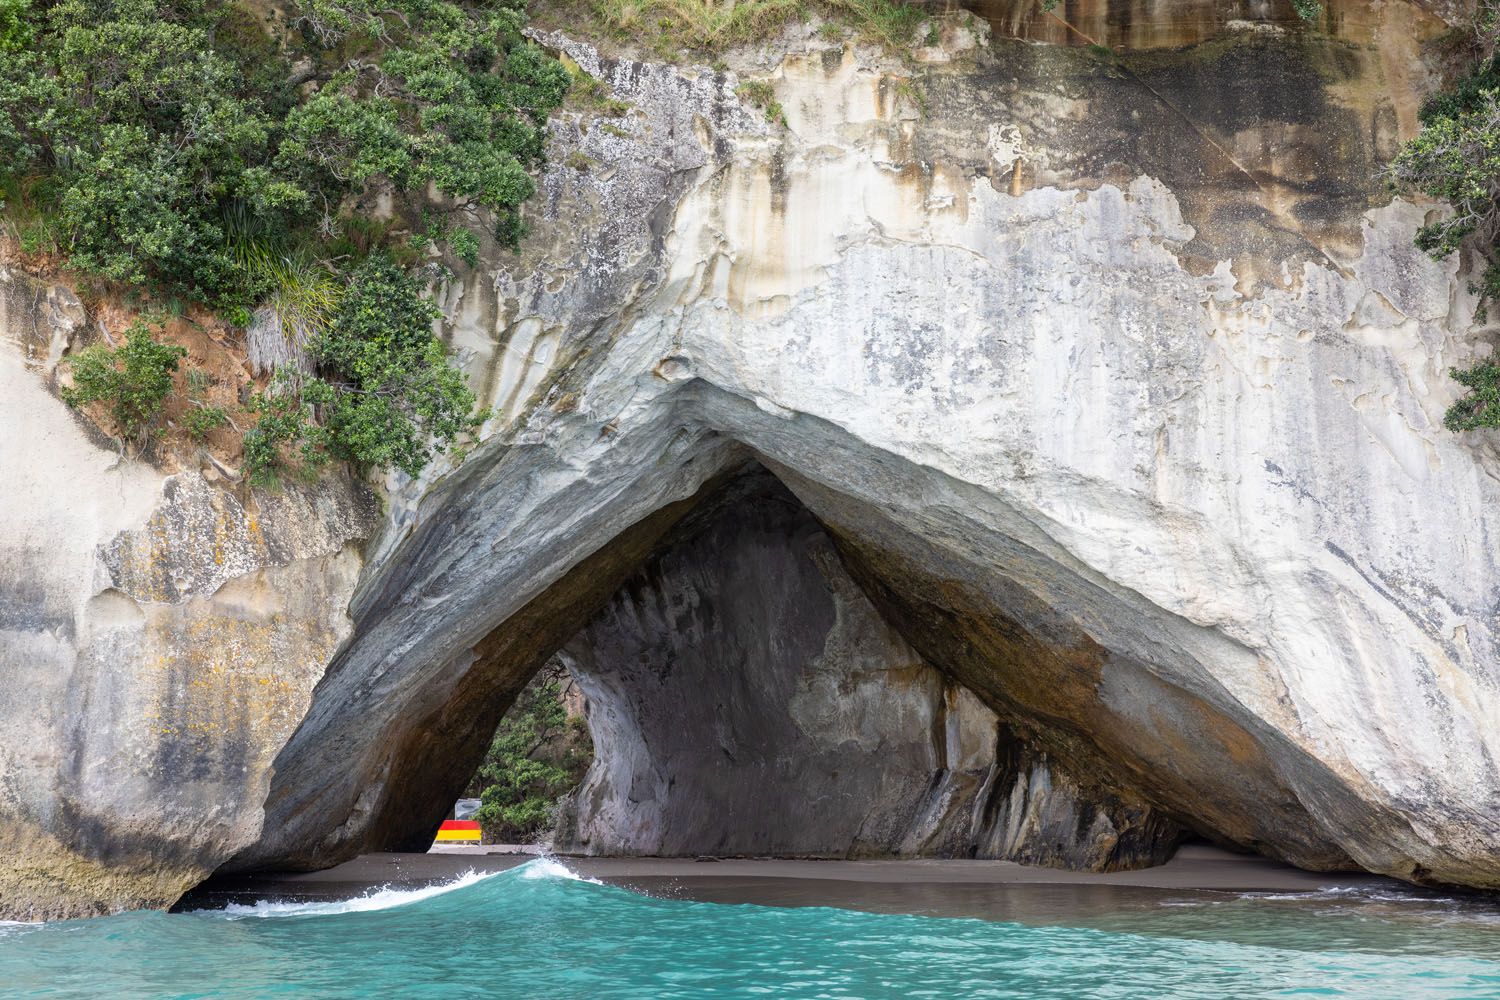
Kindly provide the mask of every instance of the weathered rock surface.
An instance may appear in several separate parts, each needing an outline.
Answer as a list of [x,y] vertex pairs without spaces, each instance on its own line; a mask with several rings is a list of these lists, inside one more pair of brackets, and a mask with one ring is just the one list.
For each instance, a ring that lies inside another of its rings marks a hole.
[[[353,797],[345,777],[327,778],[325,739],[363,717],[400,718],[409,695],[387,678],[463,671],[477,644],[588,550],[728,467],[727,438],[751,447],[831,531],[854,576],[923,658],[969,688],[1052,760],[1209,835],[1322,869],[1357,865],[1408,877],[1495,884],[1495,563],[1481,539],[1497,495],[1491,454],[1437,424],[1472,332],[1462,279],[1409,246],[1424,210],[1384,200],[1375,170],[1407,126],[1421,91],[1420,38],[1441,26],[1387,5],[1363,40],[1248,28],[1193,48],[1103,60],[1082,49],[983,44],[951,24],[920,81],[928,113],[918,112],[901,68],[815,40],[741,59],[768,74],[789,119],[785,132],[745,118],[726,75],[601,60],[586,48],[552,38],[638,109],[616,132],[559,133],[615,171],[552,170],[546,212],[569,232],[566,257],[544,281],[529,257],[494,279],[470,274],[448,300],[490,302],[502,332],[475,371],[512,371],[488,397],[536,399],[450,480],[409,508],[406,541],[386,547],[354,612],[360,625],[303,727],[280,757],[270,807],[283,836],[244,853],[237,864],[323,863],[368,843],[358,830],[312,817],[349,815]],[[367,782],[395,767],[381,741],[336,741]],[[607,198],[647,204],[646,183],[677,207],[599,219],[575,206]],[[526,331],[558,331],[542,366]],[[487,334],[459,322],[454,342],[482,346]],[[637,158],[678,168],[662,176],[631,166]]]
[[844,568],[827,534],[785,488],[763,471],[748,474],[694,512],[666,538],[667,550],[645,563],[558,655],[585,695],[596,759],[580,788],[562,810],[552,848],[573,853],[616,855],[752,854],[842,856],[922,855],[1001,858],[1097,869],[1156,863],[1169,856],[1180,831],[1140,802],[1103,805],[1020,743],[971,692],[946,680],[885,623]]
[[66,290],[9,274],[0,279],[0,404],[7,428],[0,436],[0,679],[0,914],[33,918],[88,914],[141,905],[165,906],[211,871],[224,856],[258,836],[272,759],[305,713],[311,689],[349,625],[345,607],[359,569],[358,545],[379,519],[370,493],[335,478],[318,487],[244,496],[213,488],[194,472],[163,477],[141,462],[127,460],[49,393],[43,379],[85,320],[82,307]]
[[[0,366],[6,421],[31,421],[0,457],[30,479],[4,493],[5,603],[33,616],[5,636],[0,809],[71,844],[98,872],[66,890],[101,907],[159,898],[132,881],[167,864],[107,845],[169,837],[176,869],[326,864],[367,848],[421,843],[479,756],[485,733],[533,668],[586,625],[691,509],[758,458],[825,528],[851,578],[915,654],[990,709],[1032,758],[1012,763],[1014,815],[1046,828],[1062,774],[1082,816],[1105,802],[1136,803],[1203,834],[1315,868],[1359,867],[1414,879],[1500,887],[1500,673],[1494,533],[1500,466],[1489,442],[1440,428],[1455,389],[1445,371],[1480,351],[1465,277],[1413,250],[1410,237],[1431,207],[1390,201],[1377,176],[1430,87],[1421,44],[1444,26],[1410,3],[1336,4],[1331,37],[1276,24],[1211,20],[1212,37],[1156,40],[1146,12],[1110,3],[1102,22],[1127,49],[1108,58],[1086,48],[997,41],[953,18],[912,65],[824,40],[809,28],[730,56],[731,73],[611,59],[559,36],[548,38],[634,108],[607,129],[562,115],[526,252],[462,275],[439,291],[476,385],[498,414],[464,465],[391,486],[389,514],[361,572],[332,504],[295,529],[294,562],[243,561],[250,577],[292,573],[278,627],[304,630],[285,725],[192,737],[144,732],[149,706],[174,704],[146,665],[179,669],[182,646],[156,638],[213,618],[244,577],[136,566],[141,592],[110,582],[104,551],[168,504],[158,477],[91,444],[31,372]],[[151,769],[159,751],[244,764],[233,781],[211,765],[200,789],[178,794]],[[776,127],[734,96],[745,76],[767,79],[787,113]],[[89,606],[115,629],[108,660],[90,660]],[[85,787],[97,795],[89,825],[66,818]],[[84,784],[90,766],[106,766],[111,787]],[[205,674],[204,698],[235,690]]]

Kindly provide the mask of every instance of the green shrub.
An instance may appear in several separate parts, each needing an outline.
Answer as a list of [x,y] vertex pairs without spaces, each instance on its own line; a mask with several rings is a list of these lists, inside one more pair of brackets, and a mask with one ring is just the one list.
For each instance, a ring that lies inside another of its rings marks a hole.
[[1323,8],[1321,0],[1291,0],[1294,11],[1300,18],[1306,21],[1314,21],[1322,14]]
[[1450,407],[1444,416],[1444,424],[1449,430],[1460,431],[1491,427],[1500,427],[1500,365],[1491,362],[1476,365],[1468,369],[1450,369],[1450,375],[1470,391]]
[[319,366],[319,375],[303,378],[299,389],[287,376],[251,402],[260,419],[245,440],[246,469],[252,480],[263,484],[291,466],[314,470],[331,458],[347,461],[359,472],[395,467],[415,478],[426,466],[435,451],[451,447],[480,426],[487,414],[475,412],[476,400],[461,371],[450,365],[446,348],[431,330],[438,313],[414,279],[384,254],[373,255],[354,270],[325,329],[309,347]]
[[469,788],[480,796],[482,805],[476,816],[488,841],[530,839],[550,825],[558,800],[578,785],[592,758],[592,746],[583,719],[568,717],[561,697],[562,677],[561,672],[543,672],[524,689],[502,721]]
[[[1469,287],[1477,295],[1476,319],[1482,323],[1488,319],[1488,307],[1500,294],[1500,143],[1500,58],[1489,56],[1447,90],[1429,99],[1420,112],[1421,128],[1419,134],[1403,146],[1389,171],[1395,190],[1416,191],[1447,202],[1453,211],[1417,230],[1416,245],[1437,260],[1468,248],[1480,258],[1478,276]],[[1464,370],[1455,369],[1450,373],[1468,392],[1446,412],[1443,424],[1453,432],[1500,426],[1500,367],[1484,362]],[[1481,4],[1481,19],[1473,28],[1479,50],[1493,50],[1493,5]]]
[[1459,249],[1468,236],[1493,225],[1498,217],[1496,196],[1500,194],[1500,89],[1491,88],[1428,105],[1419,135],[1403,146],[1392,166],[1392,177],[1396,184],[1446,201],[1454,207],[1454,213],[1419,229],[1416,245],[1439,259]]
[[479,264],[480,247],[479,236],[470,230],[460,228],[450,234],[448,241],[450,251],[464,263],[472,268]]
[[[419,204],[430,186],[489,211],[497,238],[513,244],[523,230],[518,207],[534,190],[528,171],[541,161],[545,121],[569,85],[566,70],[520,34],[526,18],[519,2],[457,3],[441,0],[293,0],[290,15],[298,30],[287,38],[271,39],[248,11],[227,0],[0,0],[0,173],[12,179],[41,174],[54,183],[44,213],[56,221],[56,241],[74,267],[117,281],[198,299],[227,310],[254,307],[267,291],[265,275],[243,265],[245,242],[280,257],[299,245],[326,245],[326,258],[360,200],[388,190]],[[314,66],[312,87],[294,86],[289,63],[300,58]]]
[[784,110],[775,95],[774,89],[768,81],[754,80],[740,84],[736,90],[737,95],[747,102],[762,109],[765,113],[768,120],[775,124],[786,124]]
[[758,42],[791,22],[802,20],[815,13],[850,27],[858,38],[901,52],[920,42],[915,29],[930,16],[922,5],[898,0],[766,0],[725,0],[709,4],[696,0],[587,0],[590,12],[616,35],[650,43],[667,57],[682,49],[713,50],[736,44]]
[[124,438],[142,443],[160,415],[173,386],[173,377],[186,351],[181,347],[156,341],[144,324],[136,324],[127,331],[125,343],[117,349],[100,344],[83,351],[70,362],[73,385],[60,391],[64,401],[74,408],[103,401]]
[[265,392],[253,394],[248,407],[258,417],[257,422],[243,437],[244,475],[253,486],[273,487],[287,471],[293,471],[310,478],[328,462],[328,456],[321,446],[311,408],[287,380],[281,379]]
[[228,414],[220,407],[205,405],[191,407],[183,414],[183,426],[194,440],[203,441],[211,431],[229,424]]

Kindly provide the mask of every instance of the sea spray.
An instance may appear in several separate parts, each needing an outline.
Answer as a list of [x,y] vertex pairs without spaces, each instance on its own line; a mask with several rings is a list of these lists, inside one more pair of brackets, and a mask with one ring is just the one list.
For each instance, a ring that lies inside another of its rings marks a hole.
[[379,911],[407,905],[443,895],[503,874],[503,872],[479,872],[471,870],[463,873],[453,880],[413,889],[397,889],[386,886],[347,900],[306,902],[286,902],[263,900],[250,904],[231,903],[222,909],[193,911],[197,915],[214,915],[232,918],[257,917],[303,917]]

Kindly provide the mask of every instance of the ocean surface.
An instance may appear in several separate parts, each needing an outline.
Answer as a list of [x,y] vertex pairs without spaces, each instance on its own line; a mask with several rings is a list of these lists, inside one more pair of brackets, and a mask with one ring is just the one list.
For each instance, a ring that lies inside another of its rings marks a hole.
[[1334,890],[1312,895],[1170,893],[1149,908],[1093,915],[1065,925],[885,914],[819,907],[784,908],[655,898],[579,878],[557,861],[542,858],[506,872],[469,876],[418,891],[377,890],[341,903],[262,903],[180,914],[140,912],[89,920],[0,925],[0,997],[129,998],[552,998],[657,1000],[706,997],[761,998],[1151,998],[1353,997],[1410,1000],[1429,998],[1500,998],[1500,910],[1491,904],[1417,893]]

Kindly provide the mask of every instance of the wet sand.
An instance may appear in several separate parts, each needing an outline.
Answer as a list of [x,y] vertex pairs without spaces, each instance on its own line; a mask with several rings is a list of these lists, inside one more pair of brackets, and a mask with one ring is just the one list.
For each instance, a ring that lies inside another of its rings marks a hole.
[[[1225,893],[1265,892],[1280,893],[1317,892],[1337,887],[1413,892],[1407,884],[1363,873],[1310,873],[1255,856],[1239,855],[1204,844],[1185,845],[1167,865],[1137,871],[1097,874],[974,860],[848,860],[593,858],[559,858],[568,868],[586,877],[660,897],[781,906],[832,906],[881,912],[973,917],[1041,923],[1156,906],[1169,899],[1197,899]],[[349,898],[379,887],[410,889],[447,881],[467,871],[504,871],[534,859],[532,854],[495,853],[489,848],[447,848],[428,854],[369,854],[323,872],[218,877],[185,896],[178,909],[214,908],[265,899],[307,901]]]

